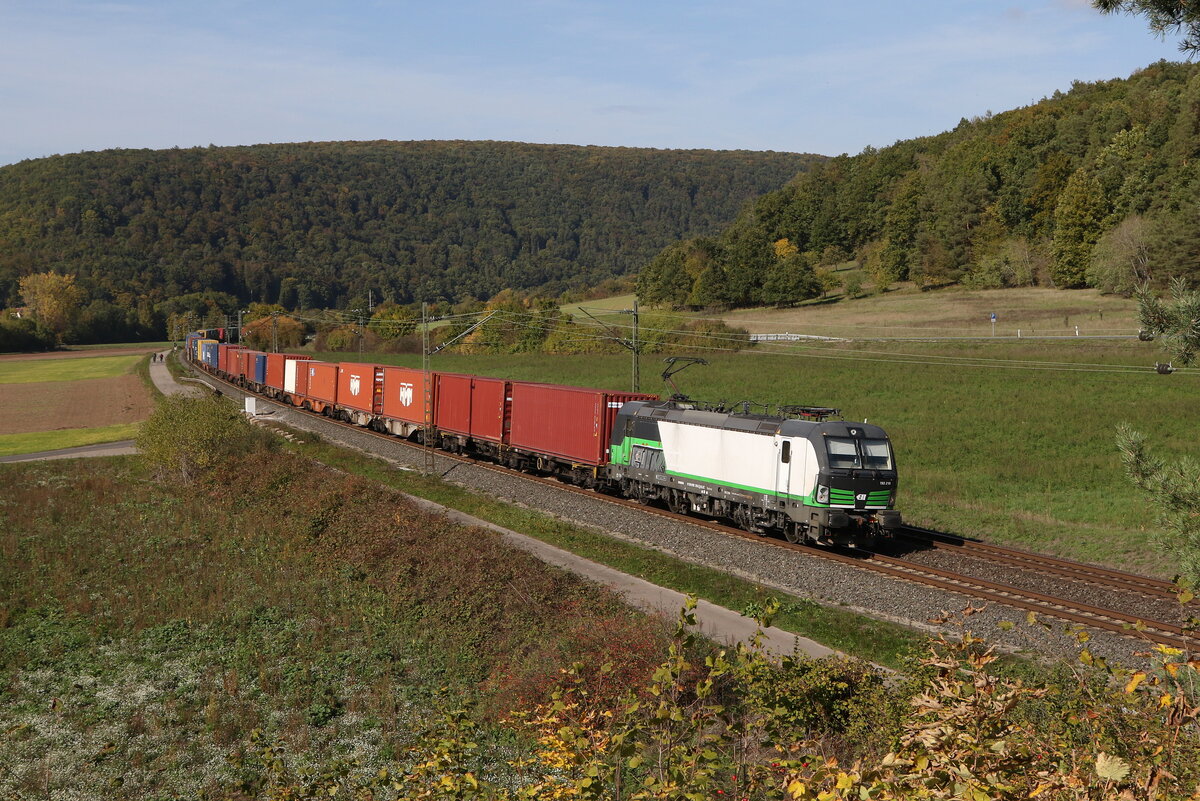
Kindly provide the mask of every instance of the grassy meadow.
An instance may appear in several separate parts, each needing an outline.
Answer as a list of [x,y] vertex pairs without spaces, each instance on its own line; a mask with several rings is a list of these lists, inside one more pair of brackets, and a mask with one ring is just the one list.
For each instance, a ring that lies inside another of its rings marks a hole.
[[59,382],[65,382],[116,377],[133,371],[137,363],[148,358],[143,355],[103,356],[72,358],[53,358],[26,360],[0,361],[0,384]]
[[737,310],[721,316],[728,323],[759,333],[793,332],[836,337],[872,338],[941,337],[992,337],[991,314],[997,315],[995,330],[996,337],[1074,335],[1077,327],[1081,335],[1129,335],[1138,332],[1135,304],[1125,297],[1101,294],[1096,290],[1062,290],[1034,287],[1000,290],[972,290],[955,288],[925,293],[911,286],[902,285],[891,291],[869,295],[846,303],[839,295],[808,301],[793,308],[768,308]]
[[[1102,294],[1093,289],[1066,291],[1035,287],[994,290],[945,289],[926,293],[909,284],[898,284],[894,289],[849,300],[839,293],[809,300],[789,308],[756,308],[719,312],[679,312],[668,315],[684,319],[714,317],[754,333],[792,333],[845,338],[992,337],[991,314],[996,313],[995,337],[1060,336],[1081,335],[1129,335],[1137,333],[1136,306],[1129,298]],[[561,306],[562,312],[582,321],[589,320],[584,310],[612,325],[629,325],[629,316],[617,313],[632,306],[634,295],[625,295]],[[643,314],[657,316],[663,313],[643,306]]]
[[135,437],[139,427],[137,423],[116,424],[116,425],[77,429],[63,429],[50,431],[14,434],[0,434],[0,457],[83,446],[101,443],[114,442]]
[[[909,522],[1035,549],[1169,575],[1171,567],[1146,547],[1154,516],[1143,498],[1124,477],[1114,442],[1115,427],[1125,421],[1144,433],[1163,456],[1188,455],[1197,435],[1193,404],[1199,385],[1193,372],[1161,377],[1146,366],[1160,357],[1155,343],[1084,339],[1061,341],[1019,341],[824,343],[752,348],[741,353],[700,352],[710,365],[692,367],[675,377],[682,390],[699,399],[830,405],[842,409],[846,418],[882,425],[893,438],[901,475],[899,505]],[[630,358],[626,356],[472,355],[438,354],[433,360],[434,369],[628,390]],[[642,356],[642,391],[669,392],[658,379],[664,353]],[[419,365],[419,357],[379,355],[380,362]],[[318,354],[318,358],[339,359],[337,354]],[[1140,372],[1117,372],[1132,366]]]

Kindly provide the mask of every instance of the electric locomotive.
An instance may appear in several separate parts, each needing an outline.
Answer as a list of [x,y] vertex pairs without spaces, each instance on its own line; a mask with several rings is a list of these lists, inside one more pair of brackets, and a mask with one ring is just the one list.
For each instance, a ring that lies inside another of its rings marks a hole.
[[869,546],[901,525],[901,514],[894,509],[897,485],[895,458],[887,435],[879,426],[824,419],[833,409],[805,409],[799,418],[702,410],[672,401],[633,401],[623,405],[613,426],[610,444],[609,478],[622,494],[645,502],[662,501],[673,511],[727,518],[742,528],[761,534],[776,532],[793,542],[809,541],[826,545]]

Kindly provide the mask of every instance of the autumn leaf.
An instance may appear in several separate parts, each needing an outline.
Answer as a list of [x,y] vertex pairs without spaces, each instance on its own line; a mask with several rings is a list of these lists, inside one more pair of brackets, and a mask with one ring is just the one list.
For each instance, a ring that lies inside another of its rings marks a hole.
[[1130,768],[1129,764],[1119,757],[1102,752],[1097,755],[1095,767],[1096,773],[1099,778],[1110,781],[1121,781],[1129,774]]

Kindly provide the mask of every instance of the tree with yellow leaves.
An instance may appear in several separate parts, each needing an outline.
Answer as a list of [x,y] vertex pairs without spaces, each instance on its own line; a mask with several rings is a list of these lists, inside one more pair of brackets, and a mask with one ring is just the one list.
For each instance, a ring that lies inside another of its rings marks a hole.
[[75,285],[75,274],[62,275],[51,271],[22,277],[19,281],[19,287],[25,304],[29,309],[38,326],[52,333],[60,344],[64,335],[76,319],[86,295],[81,288]]

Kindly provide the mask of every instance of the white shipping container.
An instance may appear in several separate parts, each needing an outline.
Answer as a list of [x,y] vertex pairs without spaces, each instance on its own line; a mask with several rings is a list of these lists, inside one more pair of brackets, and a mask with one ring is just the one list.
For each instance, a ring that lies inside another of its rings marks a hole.
[[297,360],[285,360],[284,390],[289,393],[296,393]]

